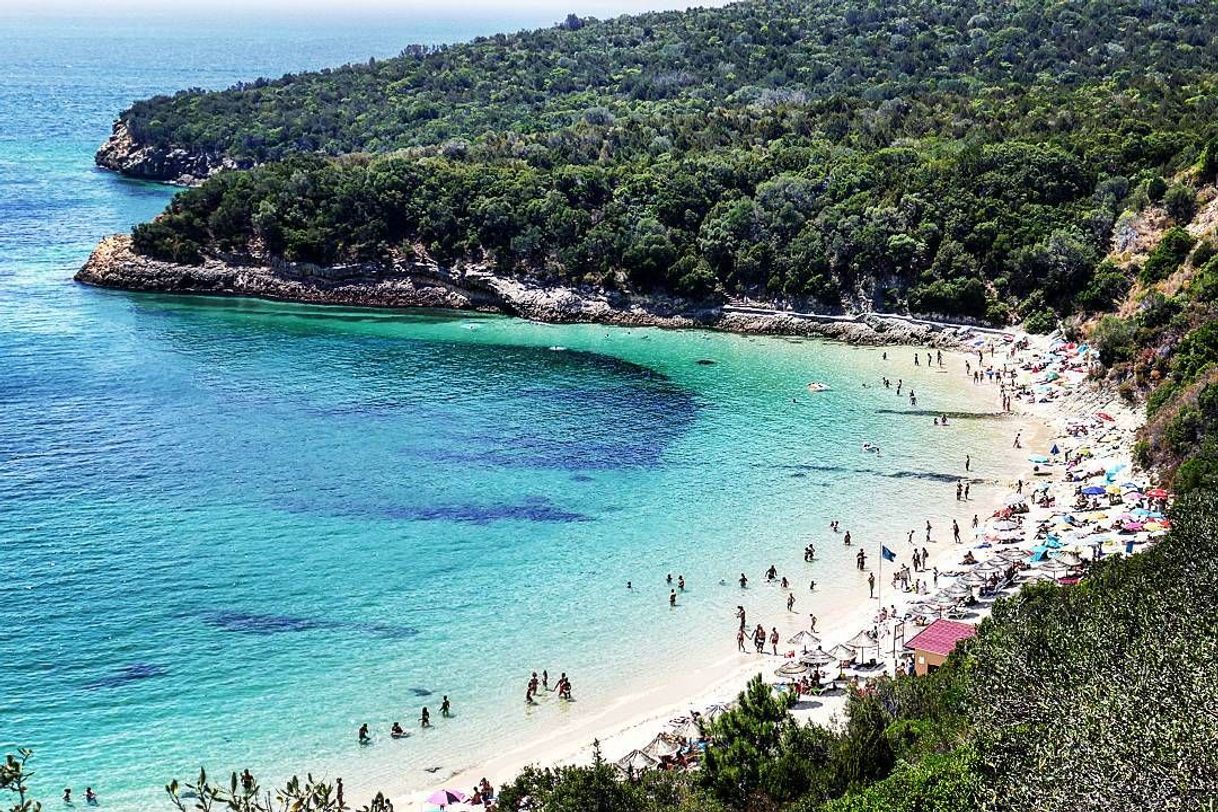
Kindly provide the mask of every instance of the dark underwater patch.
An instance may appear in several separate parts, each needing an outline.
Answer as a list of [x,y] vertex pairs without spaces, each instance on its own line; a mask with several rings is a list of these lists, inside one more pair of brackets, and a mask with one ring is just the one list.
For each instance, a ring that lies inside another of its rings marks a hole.
[[947,483],[953,483],[966,480],[958,475],[931,471],[917,471],[905,470],[884,472],[871,469],[858,467],[816,464],[798,464],[785,466],[789,469],[793,469],[797,472],[816,472],[823,473],[869,475],[900,480],[907,480],[911,479]]
[[398,640],[416,636],[419,631],[411,627],[373,622],[350,622],[285,615],[251,613],[238,611],[217,611],[204,614],[202,618],[205,624],[226,631],[261,636],[322,630],[350,631],[377,638]]
[[86,684],[85,688],[91,690],[106,688],[118,687],[128,683],[165,676],[169,670],[163,666],[149,663],[134,663],[120,668],[116,672]]
[[932,417],[940,417],[945,414],[951,419],[965,419],[998,420],[1006,419],[1011,415],[1003,412],[986,412],[942,411],[918,409],[903,410],[899,409],[876,409],[875,414]]

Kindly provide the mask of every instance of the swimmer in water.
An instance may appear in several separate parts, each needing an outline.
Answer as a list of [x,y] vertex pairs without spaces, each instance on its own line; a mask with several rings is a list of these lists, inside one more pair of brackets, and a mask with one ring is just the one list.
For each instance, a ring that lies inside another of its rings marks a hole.
[[365,723],[360,726],[357,734],[359,743],[364,744],[370,743],[371,739],[369,733],[368,725]]
[[406,734],[399,722],[395,721],[392,725],[391,730],[391,738],[404,738]]

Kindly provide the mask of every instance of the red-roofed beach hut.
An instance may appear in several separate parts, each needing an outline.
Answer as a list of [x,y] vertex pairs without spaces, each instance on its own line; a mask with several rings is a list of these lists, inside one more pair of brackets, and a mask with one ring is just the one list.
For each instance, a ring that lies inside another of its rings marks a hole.
[[939,618],[905,643],[905,649],[913,651],[915,671],[917,675],[922,676],[941,666],[960,641],[974,636],[977,630],[973,625]]

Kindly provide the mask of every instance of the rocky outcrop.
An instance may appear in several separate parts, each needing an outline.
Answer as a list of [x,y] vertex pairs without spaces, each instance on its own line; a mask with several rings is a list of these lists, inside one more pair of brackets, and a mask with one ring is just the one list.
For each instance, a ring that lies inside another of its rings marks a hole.
[[168,147],[140,144],[122,119],[115,122],[112,134],[95,154],[95,163],[100,167],[118,172],[129,177],[186,185],[199,184],[210,175],[222,169],[249,168],[253,163],[238,161],[226,156],[178,147]]
[[653,326],[671,328],[706,328],[745,333],[825,337],[861,344],[920,344],[949,347],[958,343],[961,333],[949,326],[898,316],[871,314],[833,316],[777,311],[762,304],[746,306],[693,303],[676,297],[635,295],[599,289],[580,289],[497,275],[481,264],[445,268],[425,257],[402,258],[388,264],[327,267],[285,262],[264,263],[209,258],[199,266],[175,264],[135,254],[129,236],[119,235],[102,240],[75,278],[79,282],[100,287],[168,293],[243,296],[294,302],[353,306],[446,308],[505,313],[539,321],[559,323],[585,322],[629,326]]

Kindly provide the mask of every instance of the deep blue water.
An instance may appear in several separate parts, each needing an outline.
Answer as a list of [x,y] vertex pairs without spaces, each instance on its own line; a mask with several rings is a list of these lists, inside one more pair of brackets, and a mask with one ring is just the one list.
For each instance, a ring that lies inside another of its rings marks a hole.
[[[961,457],[995,439],[993,426],[973,420],[927,446],[927,418],[903,415],[900,401],[858,384],[879,374],[878,353],[810,342],[583,326],[553,327],[482,315],[341,310],[244,301],[136,295],[82,288],[70,280],[98,238],[156,214],[173,191],[99,172],[91,161],[116,112],[136,97],[396,53],[406,42],[451,39],[550,20],[526,14],[474,19],[173,22],[3,20],[0,44],[0,749],[33,746],[41,796],[92,784],[108,809],[158,809],[162,784],[206,764],[219,773],[248,766],[271,781],[296,770],[346,775],[353,792],[373,785],[424,786],[434,765],[452,769],[566,723],[666,670],[730,652],[736,591],[717,583],[776,561],[802,580],[801,547],[834,517],[846,519],[862,538],[898,527],[939,498]],[[459,715],[410,741],[360,749],[351,740],[358,723],[411,722],[442,693],[452,694]],[[530,669],[570,670],[588,704],[523,712],[518,699]],[[826,613],[864,589],[843,552],[829,548],[815,573],[823,587],[799,609]],[[947,377],[924,373],[919,402],[932,409],[962,405]],[[667,611],[663,573],[683,572],[691,583],[680,612]],[[749,611],[781,617],[784,594],[756,590]],[[886,447],[883,459],[858,453],[866,439]],[[835,391],[809,397],[809,380],[827,381]]]

